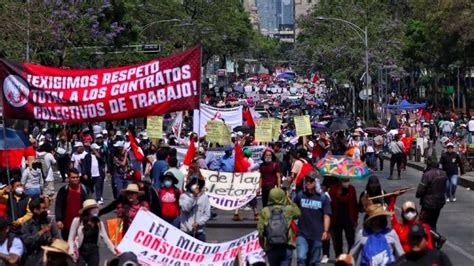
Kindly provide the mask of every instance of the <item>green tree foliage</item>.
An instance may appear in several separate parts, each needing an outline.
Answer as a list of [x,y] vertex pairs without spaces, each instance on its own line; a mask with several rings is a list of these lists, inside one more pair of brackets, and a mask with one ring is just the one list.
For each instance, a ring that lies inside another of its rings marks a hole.
[[342,1],[320,0],[308,16],[304,17],[298,22],[302,30],[294,51],[294,59],[310,59],[316,68],[330,74],[334,78],[344,81],[351,77],[356,80],[364,73],[365,48],[363,42],[363,33],[353,29],[345,23],[331,20],[318,20],[318,17],[335,18],[341,18],[351,22],[363,29],[367,27],[368,31],[370,73],[374,73],[381,65],[392,64],[400,64],[399,60],[402,43],[403,26],[402,15],[406,10],[406,5],[401,1],[396,6],[389,1],[375,1],[371,0],[361,1]]

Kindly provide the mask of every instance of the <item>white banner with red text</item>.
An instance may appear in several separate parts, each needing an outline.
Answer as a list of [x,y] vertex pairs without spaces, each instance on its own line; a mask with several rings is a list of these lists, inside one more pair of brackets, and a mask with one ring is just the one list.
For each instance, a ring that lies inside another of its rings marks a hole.
[[222,120],[226,125],[230,127],[230,130],[238,126],[242,126],[243,121],[242,112],[242,106],[237,107],[233,108],[218,108],[210,106],[203,104],[202,103],[199,110],[194,110],[193,119],[193,131],[197,133],[199,137],[200,136],[205,136],[207,131],[206,126],[208,121],[217,120]]
[[247,262],[264,262],[264,252],[259,243],[258,234],[256,231],[231,241],[216,244],[202,242],[187,234],[148,211],[141,209],[137,214],[135,218],[127,232],[117,248],[120,253],[131,252],[136,254],[141,265],[150,266],[154,265],[169,266],[174,265],[185,266],[200,265],[198,266],[234,265],[234,262],[239,255],[244,263]]

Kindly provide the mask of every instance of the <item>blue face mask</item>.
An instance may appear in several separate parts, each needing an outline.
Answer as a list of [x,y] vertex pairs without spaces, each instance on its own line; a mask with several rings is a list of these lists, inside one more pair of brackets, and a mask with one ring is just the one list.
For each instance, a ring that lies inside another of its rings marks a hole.
[[166,188],[170,188],[173,184],[172,182],[173,181],[168,180],[164,181],[164,185]]

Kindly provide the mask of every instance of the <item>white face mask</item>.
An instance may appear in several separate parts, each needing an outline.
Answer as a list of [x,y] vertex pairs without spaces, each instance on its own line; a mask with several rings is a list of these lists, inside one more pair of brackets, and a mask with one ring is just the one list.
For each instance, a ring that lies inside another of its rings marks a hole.
[[196,184],[195,184],[190,187],[191,191],[196,191],[198,189],[198,185]]
[[15,189],[15,193],[18,195],[22,195],[24,191],[24,188],[23,187],[19,187]]
[[97,217],[99,214],[99,209],[97,208],[92,209],[90,210],[90,214],[95,217]]
[[407,211],[404,215],[405,219],[409,221],[413,220],[417,215],[417,213],[412,211],[408,212]]

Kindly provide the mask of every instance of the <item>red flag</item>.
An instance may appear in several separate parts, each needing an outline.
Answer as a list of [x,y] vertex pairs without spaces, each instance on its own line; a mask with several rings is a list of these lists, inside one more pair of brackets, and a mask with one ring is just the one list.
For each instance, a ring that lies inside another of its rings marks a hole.
[[314,74],[312,79],[312,83],[317,83],[319,80],[320,79],[318,74],[316,74],[318,73]]
[[196,150],[195,143],[194,139],[191,139],[190,142],[189,146],[184,158],[183,163],[183,164],[187,166],[191,165],[192,162],[196,154]]
[[128,133],[128,137],[132,151],[137,161],[142,161],[145,159],[144,156],[144,155],[140,150],[133,135],[129,130]]
[[255,123],[254,122],[253,117],[249,109],[245,109],[247,110],[244,110],[242,115],[244,120],[246,121],[247,126],[251,127],[255,127]]
[[250,167],[250,163],[245,159],[243,152],[239,144],[237,142],[235,145],[235,151],[234,168],[234,172],[243,173],[248,171]]

